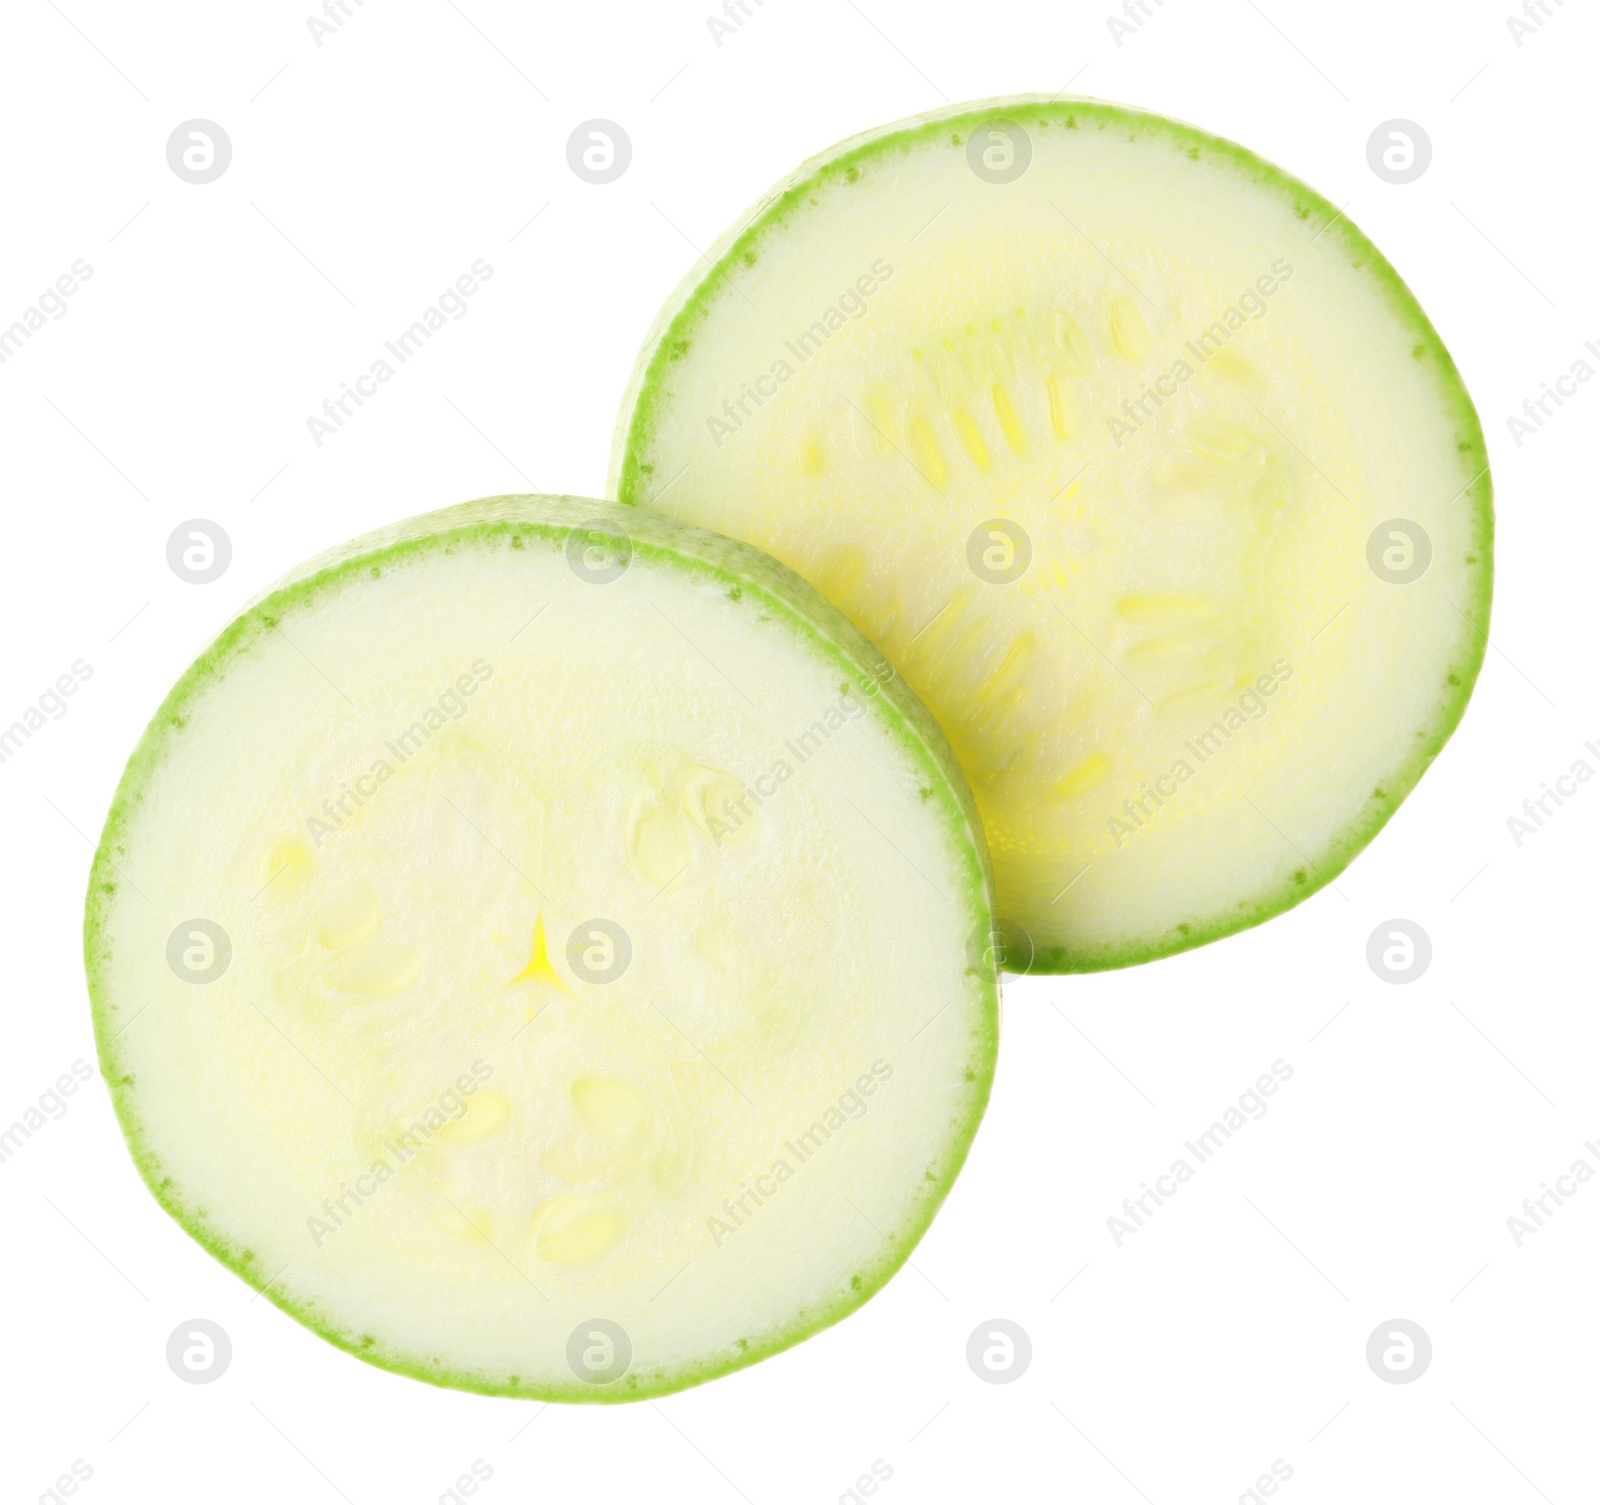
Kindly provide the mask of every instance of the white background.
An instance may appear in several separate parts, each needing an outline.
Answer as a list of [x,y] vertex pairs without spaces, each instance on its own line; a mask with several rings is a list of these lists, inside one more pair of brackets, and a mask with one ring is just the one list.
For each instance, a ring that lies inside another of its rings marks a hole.
[[[1251,146],[1314,184],[1373,236],[1417,292],[1460,364],[1490,435],[1500,524],[1493,644],[1467,720],[1417,792],[1337,885],[1262,929],[1128,973],[1011,983],[995,1099],[966,1171],[910,1267],[860,1313],[787,1354],[693,1392],[629,1408],[542,1407],[437,1390],[371,1369],[308,1334],[212,1261],[157,1209],[128,1159],[98,1078],[0,1169],[5,1343],[3,1497],[31,1502],[77,1459],[93,1468],[83,1501],[433,1502],[478,1458],[495,1471],[478,1500],[835,1501],[879,1458],[894,1469],[877,1500],[1234,1501],[1280,1458],[1289,1502],[1593,1500],[1600,1185],[1588,1184],[1519,1249],[1505,1220],[1598,1137],[1592,860],[1600,787],[1592,783],[1518,849],[1505,822],[1600,736],[1594,663],[1596,383],[1519,448],[1505,419],[1600,337],[1593,276],[1594,14],[1569,3],[1516,46],[1501,4],[1170,0],[1118,46],[1102,4],[767,0],[718,48],[702,0],[533,8],[495,0],[370,0],[318,48],[300,6],[13,0],[4,10],[2,325],[82,257],[94,275],[0,372],[5,527],[0,723],[7,724],[80,657],[94,677],[0,772],[7,987],[0,1126],[93,1050],[79,951],[86,868],[121,765],[166,688],[241,602],[302,557],[388,520],[501,490],[601,491],[617,402],[647,324],[696,253],[781,173],[839,138],[952,100],[1068,88],[1176,114]],[[479,257],[495,272],[454,322],[320,450],[304,421]],[[1105,1221],[1278,1057],[1295,1070],[1270,1107],[1120,1249]],[[181,583],[165,563],[168,533],[193,516],[217,520],[233,538],[233,565],[215,585]],[[217,1384],[182,1385],[163,1358],[169,1332],[197,1315],[224,1325],[235,1357]],[[221,123],[235,149],[227,174],[203,188],[178,180],[164,156],[174,126],[196,116]],[[998,1316],[1027,1329],[1035,1357],[1015,1384],[980,1384],[963,1358],[969,1332]],[[1435,145],[1428,173],[1398,188],[1368,170],[1366,138],[1392,116],[1420,121]],[[568,170],[567,135],[593,116],[621,122],[635,147],[625,176],[596,188]],[[1369,1332],[1395,1316],[1424,1326],[1435,1357],[1415,1384],[1382,1384],[1363,1357]],[[1397,915],[1428,930],[1435,959],[1420,981],[1389,986],[1367,967],[1368,934]]]

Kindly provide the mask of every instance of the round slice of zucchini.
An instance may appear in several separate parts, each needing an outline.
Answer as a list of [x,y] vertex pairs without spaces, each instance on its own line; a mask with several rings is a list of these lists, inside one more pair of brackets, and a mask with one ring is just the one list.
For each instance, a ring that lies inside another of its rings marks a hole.
[[1424,772],[1461,716],[1485,650],[1491,567],[1491,486],[1481,428],[1453,363],[1415,298],[1369,240],[1319,194],[1241,147],[1156,115],[1086,100],[1013,99],[961,106],[854,138],[798,169],[726,235],[668,303],[641,355],[618,430],[612,483],[617,497],[754,542],[802,573],[851,616],[931,707],[967,772],[988,836],[1013,970],[1089,970],[1146,961],[1258,923],[1327,884],[1372,837]]
[[852,625],[802,580],[754,549],[663,518],[567,498],[502,497],[414,519],[316,559],[241,614],[184,675],[148,728],[119,787],[92,870],[85,947],[103,1070],[138,1167],[161,1204],[210,1252],[326,1339],[379,1366],[466,1390],[567,1400],[635,1400],[710,1379],[788,1346],[861,1305],[905,1261],[962,1164],[990,1089],[998,1028],[989,871],[975,812],[937,726]]

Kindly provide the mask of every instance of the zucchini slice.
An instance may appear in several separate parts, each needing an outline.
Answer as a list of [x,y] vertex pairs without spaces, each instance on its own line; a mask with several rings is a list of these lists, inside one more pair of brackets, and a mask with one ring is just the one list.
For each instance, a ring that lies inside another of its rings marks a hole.
[[185,674],[152,722],[123,776],[92,868],[85,949],[102,1065],[136,1163],[159,1202],[205,1247],[297,1320],[370,1363],[446,1386],[549,1400],[633,1400],[704,1381],[786,1347],[861,1305],[907,1258],[962,1164],[989,1092],[998,1032],[989,869],[974,809],[938,728],[851,624],[803,581],[754,549],[660,517],[570,498],[501,497],[414,519],[315,559],[240,615]]
[[859,625],[930,707],[965,768],[988,834],[1012,970],[1077,971],[1140,963],[1247,927],[1291,906],[1333,878],[1392,815],[1459,721],[1485,650],[1491,567],[1491,485],[1481,427],[1451,358],[1401,278],[1350,220],[1308,187],[1243,148],[1177,122],[1106,103],[1038,98],[964,105],[857,137],[799,168],[721,239],[661,312],[622,408],[611,483],[615,496],[758,544],[812,581]]

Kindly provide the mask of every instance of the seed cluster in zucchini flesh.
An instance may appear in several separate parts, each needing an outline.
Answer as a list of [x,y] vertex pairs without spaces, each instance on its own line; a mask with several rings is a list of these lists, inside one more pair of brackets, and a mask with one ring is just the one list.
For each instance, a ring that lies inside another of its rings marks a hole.
[[932,709],[962,762],[984,821],[1014,970],[1086,970],[1148,960],[1245,927],[1293,904],[1336,876],[1411,789],[1460,717],[1483,655],[1490,584],[1490,485],[1480,425],[1447,352],[1399,277],[1364,236],[1319,195],[1241,148],[1164,119],[1090,101],[1011,100],[958,108],[855,139],[801,168],[728,234],[665,308],[642,354],[618,429],[613,479],[618,498],[754,542],[806,576],[856,622]]
[[709,1378],[791,1344],[864,1302],[910,1253],[964,1159],[993,1075],[998,987],[984,955],[993,917],[987,863],[970,800],[936,726],[855,629],[802,580],[747,546],[603,503],[505,497],[417,519],[313,562],[231,625],[176,686],[130,762],[94,865],[86,948],[104,1069],[138,1165],[161,1202],[207,1247],[303,1322],[372,1362],[434,1381],[493,1393],[585,1400],[637,1399]]

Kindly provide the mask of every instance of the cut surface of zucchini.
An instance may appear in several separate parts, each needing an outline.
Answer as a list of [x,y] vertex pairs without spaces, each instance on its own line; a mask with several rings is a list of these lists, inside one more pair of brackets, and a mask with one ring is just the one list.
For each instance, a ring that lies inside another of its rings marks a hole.
[[1485,651],[1491,568],[1491,486],[1481,428],[1452,360],[1408,288],[1368,239],[1318,193],[1241,147],[1154,114],[1086,100],[1011,99],[961,106],[860,136],[802,166],[721,239],[667,304],[641,354],[618,428],[611,487],[618,498],[754,542],[809,578],[856,622],[930,706],[965,768],[987,831],[1013,970],[1088,970],[1147,961],[1241,929],[1293,905],[1341,872],[1413,787],[1460,718]]
[[949,1188],[987,1101],[998,1031],[988,866],[973,807],[937,726],[846,619],[789,571],[747,546],[606,503],[510,496],[416,518],[314,560],[237,617],[181,679],[139,743],[116,796],[93,868],[85,950],[104,1074],[138,1166],[159,1201],[210,1251],[311,1329],[370,1362],[443,1385],[552,1400],[633,1400],[709,1379],[781,1349],[856,1308],[902,1264]]

